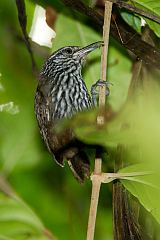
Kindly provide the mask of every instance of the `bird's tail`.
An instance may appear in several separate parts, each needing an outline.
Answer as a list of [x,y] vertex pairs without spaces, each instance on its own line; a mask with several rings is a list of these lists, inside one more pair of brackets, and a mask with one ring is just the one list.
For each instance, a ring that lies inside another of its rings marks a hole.
[[89,177],[90,175],[90,165],[88,157],[84,151],[80,151],[70,159],[67,160],[69,161],[67,161],[72,172],[75,178],[81,183],[83,183],[85,178]]
[[76,147],[71,147],[70,145],[70,147],[60,153],[60,152],[56,154],[54,153],[56,160],[59,164],[63,166],[64,159],[65,160],[67,160],[67,162],[75,178],[81,183],[83,183],[85,178],[89,177],[90,175],[90,165],[88,157],[84,150],[80,148]]

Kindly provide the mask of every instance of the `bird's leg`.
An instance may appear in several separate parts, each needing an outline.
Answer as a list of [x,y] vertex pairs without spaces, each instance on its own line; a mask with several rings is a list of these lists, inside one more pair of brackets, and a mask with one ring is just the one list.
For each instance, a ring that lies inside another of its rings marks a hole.
[[91,90],[92,101],[94,106],[97,106],[97,95],[99,94],[99,90],[98,92],[97,87],[106,85],[106,95],[107,97],[110,93],[110,91],[108,85],[112,84],[110,82],[99,79],[96,83],[92,85]]

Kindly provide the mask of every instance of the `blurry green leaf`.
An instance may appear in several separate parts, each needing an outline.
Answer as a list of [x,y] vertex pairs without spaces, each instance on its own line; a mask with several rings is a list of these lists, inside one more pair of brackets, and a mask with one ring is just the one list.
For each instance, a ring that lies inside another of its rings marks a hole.
[[160,152],[159,144],[160,140],[160,129],[159,125],[160,119],[160,109],[159,105],[160,99],[160,90],[159,86],[150,83],[150,86],[147,85],[145,92],[137,90],[136,97],[130,101],[128,101],[122,110],[117,114],[109,112],[110,111],[106,112],[106,116],[108,115],[111,116],[107,119],[106,117],[106,123],[102,127],[98,127],[96,122],[96,118],[98,113],[96,110],[92,110],[81,113],[76,114],[71,120],[65,120],[62,127],[69,127],[73,128],[78,138],[83,141],[90,144],[99,144],[108,147],[115,147],[119,144],[123,144],[130,148],[130,152],[135,151],[135,147],[138,149],[139,155],[137,155],[134,161],[140,161],[140,160],[152,163],[159,166]]
[[[73,177],[69,168],[66,163],[65,168],[60,167],[54,162],[52,162],[52,159],[48,159],[48,163],[45,168],[45,160],[40,168],[33,169],[32,171],[26,172],[23,171],[21,174],[14,174],[14,181],[12,177],[12,181],[17,190],[27,201],[34,208],[45,224],[48,228],[52,230],[57,237],[61,240],[65,240],[74,239],[78,240],[85,239],[86,231],[86,227],[88,215],[88,210],[90,198],[90,184],[88,180],[83,186],[77,183],[77,182]],[[24,186],[29,186],[25,188]]]
[[158,38],[159,37],[160,39],[160,24],[157,23],[146,18],[145,19],[146,23],[148,24],[150,28],[154,31]]
[[160,16],[160,6],[159,8],[160,4],[160,0],[155,0],[157,1],[151,0],[148,1],[144,0],[134,0],[134,3],[138,3],[140,5],[138,6],[144,7],[148,10],[151,11],[159,16]]
[[[150,11],[154,13],[158,16],[160,16],[160,0],[152,0],[148,1],[144,0],[134,0],[134,2],[136,5],[136,6],[148,11]],[[146,18],[144,18],[147,23],[149,26],[155,33],[159,38],[160,36],[160,29],[159,24],[153,21]]]
[[[0,218],[0,236],[5,236],[1,239],[20,239],[25,239],[29,240],[33,238],[33,239],[38,240],[42,239],[46,240],[49,239],[45,234],[46,231],[42,223],[32,210],[19,198],[15,195],[11,194],[13,195],[8,196],[0,192],[0,213],[1,211]],[[2,184],[2,178],[1,180],[1,184]],[[54,238],[49,238],[52,239]],[[1,189],[1,185],[0,186]]]
[[137,16],[136,16],[133,14],[129,12],[123,11],[121,11],[121,15],[123,19],[127,22],[127,24],[131,26],[139,33],[141,33],[141,19]]
[[[160,189],[159,176],[156,171],[153,174],[149,175],[131,177],[130,176],[130,180],[120,180],[128,191],[136,197],[147,211],[149,211],[160,224]],[[118,172],[123,173],[140,172],[149,171],[152,169],[156,169],[152,166],[148,166],[145,162],[145,164],[136,164],[122,169]]]

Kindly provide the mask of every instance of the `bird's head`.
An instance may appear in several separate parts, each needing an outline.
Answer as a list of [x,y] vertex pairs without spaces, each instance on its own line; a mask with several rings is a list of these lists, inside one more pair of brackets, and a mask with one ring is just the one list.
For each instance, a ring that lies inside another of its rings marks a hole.
[[45,76],[51,77],[58,72],[62,71],[63,72],[72,72],[78,70],[76,69],[80,69],[81,71],[82,64],[85,58],[89,53],[102,46],[104,42],[100,41],[91,44],[85,47],[74,46],[70,46],[64,47],[58,50],[51,55],[47,60],[44,65],[42,70],[42,74],[47,75]]

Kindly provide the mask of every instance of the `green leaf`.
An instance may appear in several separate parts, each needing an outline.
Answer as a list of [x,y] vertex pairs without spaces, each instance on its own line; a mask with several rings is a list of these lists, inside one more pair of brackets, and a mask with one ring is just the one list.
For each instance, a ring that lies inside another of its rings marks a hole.
[[157,36],[158,37],[160,38],[160,24],[157,23],[153,21],[146,18],[145,19],[146,22],[149,26],[154,32]]
[[15,195],[11,196],[8,196],[0,192],[0,213],[1,211],[0,218],[0,236],[4,236],[0,239],[8,240],[15,239],[25,239],[30,240],[33,236],[35,240],[42,239],[46,240],[49,238],[44,235],[45,229],[42,223],[33,211],[19,198]]
[[[144,0],[135,0],[133,5],[139,8],[155,14],[158,16],[160,16],[160,2],[159,0],[157,1],[152,0],[148,1]],[[140,15],[128,12],[124,10],[121,10],[121,15],[123,19],[139,33],[141,33],[141,20]],[[143,17],[144,18],[146,22],[149,26],[155,33],[159,38],[160,36],[160,25],[154,21],[151,20],[147,18]],[[131,3],[132,5],[132,2]]]
[[[136,4],[136,6],[148,11],[150,11],[154,13],[158,16],[160,16],[160,0],[148,0],[150,1],[142,0],[134,0],[134,1]],[[145,20],[149,26],[155,33],[159,38],[160,36],[160,25],[157,23],[153,21],[146,18],[145,19]]]
[[132,13],[122,10],[121,13],[122,18],[126,21],[128,25],[132,26],[134,30],[135,29],[138,33],[141,33],[141,19],[137,16]]
[[138,3],[139,5],[140,6],[145,8],[150,11],[151,11],[159,16],[160,16],[160,0],[155,0],[157,1],[153,0],[134,0],[134,3]]
[[[157,221],[158,222],[160,223],[160,189],[159,176],[156,171],[152,173],[154,174],[140,176],[128,177],[126,178],[129,178],[124,180],[120,180],[127,190],[138,199],[145,209],[151,213]],[[136,164],[119,170],[120,173],[124,173],[141,172],[150,171],[151,169],[155,169],[154,167],[145,163],[146,164]]]
[[103,127],[98,128],[96,124],[97,111],[92,111],[84,113],[80,113],[73,117],[72,121],[69,122],[70,126],[74,129],[78,137],[82,140],[89,143],[95,143],[106,146],[110,146],[114,147],[118,144],[124,144],[130,147],[136,146],[140,149],[143,160],[152,162],[153,160],[159,162],[160,154],[159,146],[160,132],[159,123],[160,119],[159,108],[159,103],[160,99],[159,94],[160,90],[158,86],[150,84],[148,91],[151,93],[148,96],[145,92],[137,91],[136,97],[133,101],[129,101],[124,107],[118,114],[110,113],[109,111],[105,114],[110,116],[106,121]]

